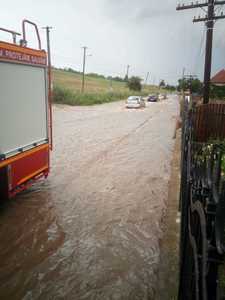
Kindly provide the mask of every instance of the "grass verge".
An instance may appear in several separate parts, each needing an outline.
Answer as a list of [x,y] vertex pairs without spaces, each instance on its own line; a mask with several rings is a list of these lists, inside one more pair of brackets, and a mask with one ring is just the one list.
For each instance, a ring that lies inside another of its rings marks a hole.
[[[125,99],[133,93],[131,92],[133,91],[115,92],[110,92],[92,93],[94,92],[88,93],[82,93],[74,91],[68,88],[62,87],[58,85],[55,85],[53,89],[53,101],[54,103],[71,105],[74,106],[79,106],[92,105],[106,103]],[[133,92],[135,94],[141,95],[143,96],[148,94],[148,92]]]

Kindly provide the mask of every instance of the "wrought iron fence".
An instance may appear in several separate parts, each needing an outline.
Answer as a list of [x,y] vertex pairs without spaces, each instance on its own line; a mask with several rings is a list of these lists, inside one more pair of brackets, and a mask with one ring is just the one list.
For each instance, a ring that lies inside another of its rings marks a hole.
[[218,271],[219,267],[223,262],[225,251],[225,117],[225,104],[213,104],[201,105],[197,107],[190,107],[191,103],[185,101],[183,110],[182,145],[181,186],[180,199],[181,221],[180,254],[180,271],[179,300],[204,300],[219,299],[218,286]]

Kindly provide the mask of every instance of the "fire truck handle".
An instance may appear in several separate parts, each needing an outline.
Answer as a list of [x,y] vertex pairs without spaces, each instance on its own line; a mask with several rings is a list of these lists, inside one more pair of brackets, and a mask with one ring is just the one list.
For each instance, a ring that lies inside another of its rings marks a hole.
[[16,44],[16,37],[22,35],[20,33],[10,30],[4,28],[0,28],[0,31],[3,31],[11,34],[13,39],[13,43]]
[[37,36],[39,49],[41,50],[41,42],[39,33],[38,28],[36,24],[28,20],[24,19],[22,22],[22,27],[23,39],[22,41],[25,47],[27,43],[26,39],[26,35],[25,24],[27,23],[35,27],[36,34]]

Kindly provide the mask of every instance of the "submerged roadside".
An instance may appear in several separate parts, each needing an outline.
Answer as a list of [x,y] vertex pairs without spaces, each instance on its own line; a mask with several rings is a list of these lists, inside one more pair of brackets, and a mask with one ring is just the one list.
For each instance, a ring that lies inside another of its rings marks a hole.
[[144,300],[155,299],[159,256],[159,241],[162,235],[162,217],[167,205],[168,189],[174,145],[173,135],[177,117],[179,113],[179,104],[176,96],[169,96],[166,101],[147,104],[145,109],[129,110],[124,108],[124,102],[117,102],[89,107],[80,107],[57,105],[53,107],[54,137],[54,150],[51,161],[51,173],[46,181],[40,181],[25,193],[21,193],[0,212],[1,240],[0,250],[1,262],[0,298],[17,300],[26,299],[40,300],[45,299],[108,299],[129,299]]
[[179,198],[180,178],[180,150],[181,136],[180,131],[176,137],[175,145],[171,167],[171,175],[169,185],[168,199],[168,203],[165,217],[164,222],[164,234],[160,244],[160,258],[158,276],[158,282],[156,298],[158,300],[170,300],[177,299],[178,288],[179,268],[179,235],[180,225],[178,213]]

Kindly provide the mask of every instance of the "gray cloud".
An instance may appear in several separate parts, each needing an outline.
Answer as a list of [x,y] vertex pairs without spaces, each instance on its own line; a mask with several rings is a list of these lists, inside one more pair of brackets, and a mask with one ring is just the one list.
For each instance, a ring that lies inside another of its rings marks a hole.
[[144,0],[140,1],[134,0],[123,0],[119,1],[107,0],[105,1],[104,2],[104,7],[108,14],[116,18],[120,17],[125,18],[138,20],[142,20],[148,18],[156,18],[158,17],[171,15],[175,14],[175,10],[174,1],[168,0],[164,1],[161,5],[160,2]]
[[[35,2],[27,0],[21,0],[20,5],[16,5],[11,2],[5,2],[0,11],[1,26],[18,30],[19,21],[25,17],[34,20],[41,26],[49,24],[54,27],[51,36],[52,43],[53,63],[57,66],[71,66],[77,69],[81,69],[82,59],[82,45],[88,45],[93,56],[87,60],[87,71],[124,76],[127,64],[131,65],[131,75],[138,75],[144,78],[148,70],[150,73],[150,81],[158,81],[162,78],[174,84],[180,75],[184,66],[188,73],[194,73],[201,76],[203,71],[204,53],[204,38],[202,42],[204,24],[192,24],[194,14],[198,15],[202,11],[193,11],[175,12],[177,0],[166,0],[162,1],[150,0],[68,0],[61,1],[57,0],[40,0]],[[224,21],[220,21],[216,25],[214,36],[213,72],[225,66],[225,56]],[[37,44],[30,31],[31,46]],[[41,38],[45,39],[44,31]]]

